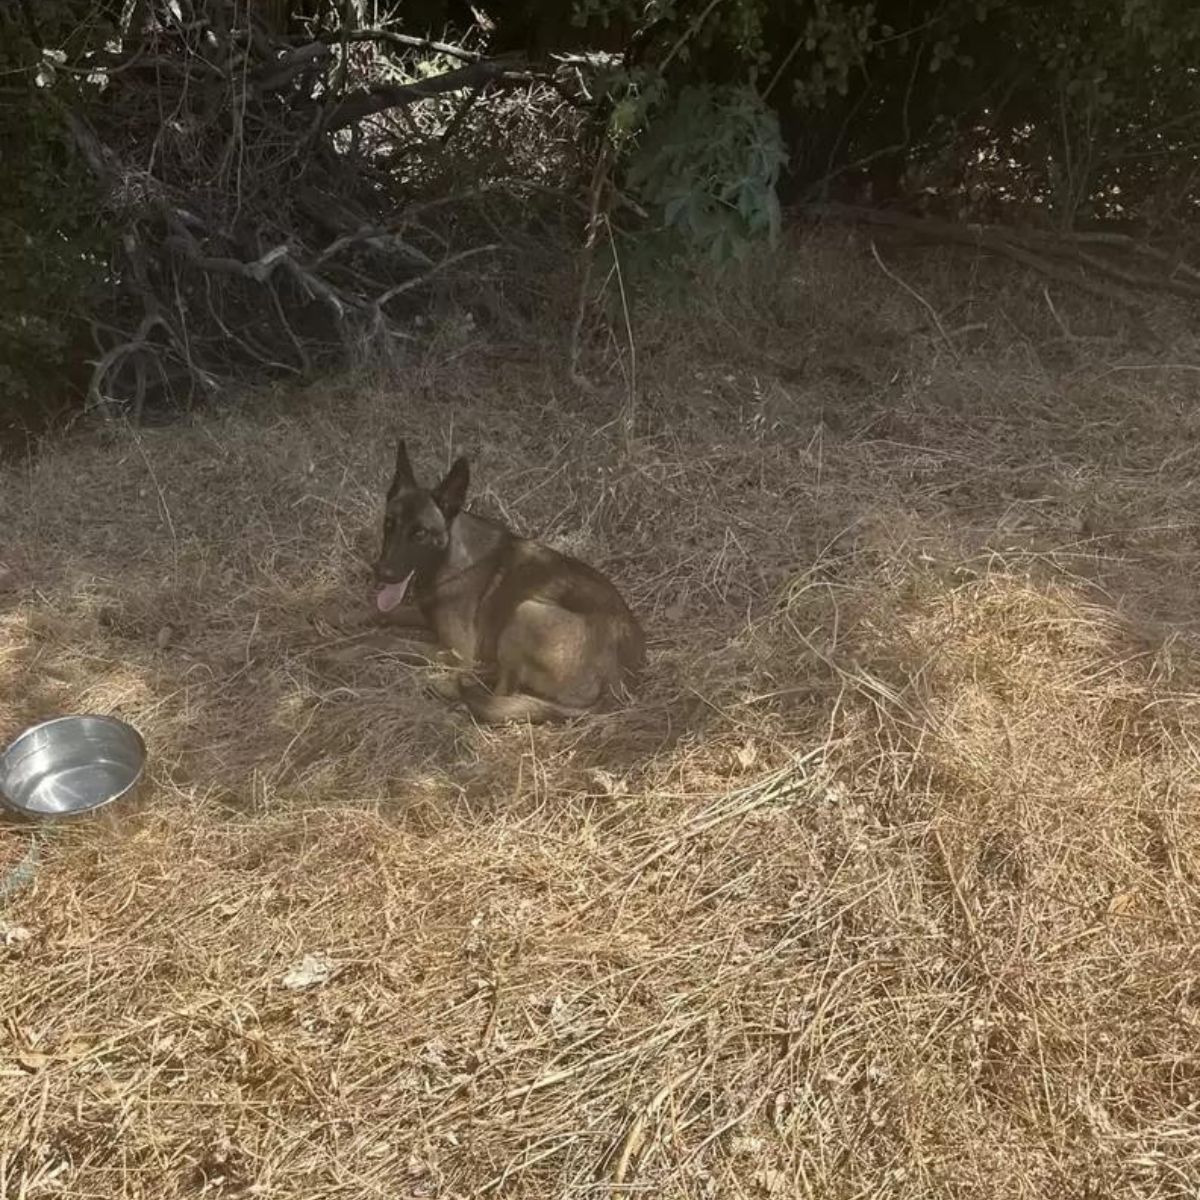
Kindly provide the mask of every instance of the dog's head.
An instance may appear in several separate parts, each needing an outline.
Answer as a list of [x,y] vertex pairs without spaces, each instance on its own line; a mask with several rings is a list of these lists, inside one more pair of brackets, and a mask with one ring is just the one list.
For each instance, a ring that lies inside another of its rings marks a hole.
[[411,588],[418,589],[430,581],[448,554],[451,525],[463,506],[469,481],[469,467],[466,458],[458,458],[440,483],[431,490],[419,487],[413,474],[405,443],[402,439],[398,446],[394,476],[387,494],[381,552],[375,568],[375,578],[381,586],[376,598],[379,611],[389,611],[402,603]]

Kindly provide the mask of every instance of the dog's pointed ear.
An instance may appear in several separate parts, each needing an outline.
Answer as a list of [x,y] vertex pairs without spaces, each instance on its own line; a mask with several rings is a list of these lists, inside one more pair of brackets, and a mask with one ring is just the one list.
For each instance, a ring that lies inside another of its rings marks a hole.
[[468,460],[464,457],[458,457],[447,474],[433,491],[433,498],[447,521],[452,520],[462,508],[466,497],[470,474]]
[[413,489],[417,486],[407,451],[405,440],[401,439],[398,445],[396,456],[394,474],[386,496],[389,501],[399,492],[404,489]]

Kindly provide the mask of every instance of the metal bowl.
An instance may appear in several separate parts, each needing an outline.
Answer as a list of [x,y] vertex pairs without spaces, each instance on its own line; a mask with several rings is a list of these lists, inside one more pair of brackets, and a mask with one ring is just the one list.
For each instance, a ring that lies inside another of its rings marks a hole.
[[97,715],[74,715],[48,720],[25,731],[0,754],[0,800],[13,810],[29,816],[72,815],[96,809],[128,794],[140,782],[146,759],[146,747],[137,729],[113,717]]

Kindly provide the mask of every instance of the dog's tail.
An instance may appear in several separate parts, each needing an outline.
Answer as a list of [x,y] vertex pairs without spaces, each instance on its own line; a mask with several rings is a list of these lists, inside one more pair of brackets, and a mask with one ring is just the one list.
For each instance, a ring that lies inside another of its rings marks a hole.
[[595,710],[587,707],[567,706],[526,693],[513,693],[497,695],[479,687],[464,687],[459,696],[479,723],[494,724],[522,721],[537,723],[554,720],[564,720],[586,715]]

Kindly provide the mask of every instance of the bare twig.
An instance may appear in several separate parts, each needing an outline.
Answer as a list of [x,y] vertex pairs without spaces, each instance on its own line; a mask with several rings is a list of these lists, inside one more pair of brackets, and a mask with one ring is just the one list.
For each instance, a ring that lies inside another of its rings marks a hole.
[[957,359],[961,356],[946,330],[937,312],[929,302],[914,288],[901,278],[885,264],[873,239],[871,243],[871,250],[875,261],[885,275],[920,303],[928,313],[935,326],[952,355]]
[[636,427],[638,399],[637,350],[619,253],[611,225],[606,218],[604,222],[613,258],[614,270],[621,302],[629,357],[629,365],[626,382],[626,403],[622,421],[626,453],[630,451]]
[[379,296],[373,303],[374,310],[378,311],[394,298],[426,283],[437,274],[468,259],[484,253],[493,253],[501,248],[499,244],[494,243],[470,248],[441,260],[430,269],[422,274],[395,286]]
[[345,35],[347,42],[373,42],[387,44],[403,50],[424,50],[454,58],[466,63],[474,63],[480,61],[483,55],[456,45],[385,29],[349,30]]
[[579,368],[582,355],[582,331],[590,299],[589,295],[594,267],[595,246],[602,218],[602,201],[611,161],[611,144],[606,137],[597,156],[593,169],[588,214],[583,251],[583,270],[578,291],[576,307],[570,335],[569,372],[572,381],[586,390],[594,390],[594,386]]

